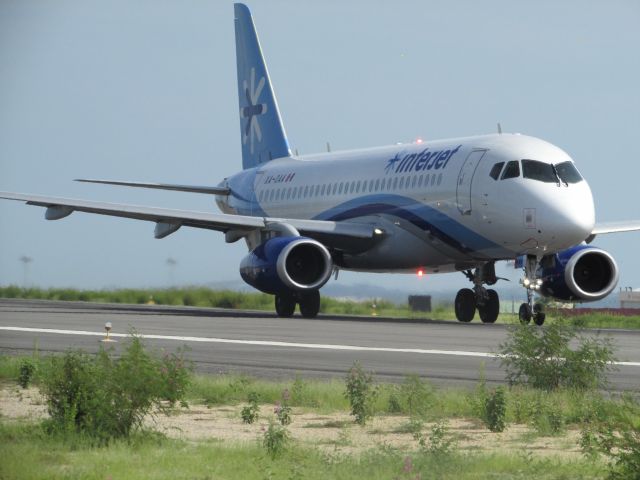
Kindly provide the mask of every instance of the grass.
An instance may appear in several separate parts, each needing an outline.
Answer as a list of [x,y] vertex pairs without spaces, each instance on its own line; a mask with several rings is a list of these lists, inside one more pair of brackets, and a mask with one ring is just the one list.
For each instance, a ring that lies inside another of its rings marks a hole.
[[11,424],[0,421],[0,479],[53,479],[76,478],[105,480],[109,478],[200,479],[237,478],[250,479],[278,478],[323,479],[329,478],[344,479],[434,478],[451,479],[537,478],[544,479],[587,478],[603,478],[606,466],[600,462],[584,459],[571,461],[554,458],[536,459],[524,454],[520,456],[493,454],[454,454],[440,456],[418,451],[406,452],[383,446],[359,455],[327,454],[314,449],[305,449],[295,446],[281,457],[271,460],[257,443],[232,444],[215,441],[187,442],[146,434],[138,435],[127,441],[115,441],[104,447],[96,448],[77,436],[55,437],[44,435],[40,427],[32,424]]
[[[249,293],[226,290],[221,291],[200,287],[161,289],[78,290],[74,289],[55,289],[23,288],[15,286],[0,287],[0,298],[41,299],[47,300],[80,301],[100,303],[144,304],[151,302],[158,305],[189,306],[211,308],[223,308],[268,311],[274,311],[273,296],[261,293]],[[561,321],[587,328],[613,328],[640,329],[640,316],[623,316],[605,313],[592,313],[564,318],[561,313],[550,312],[547,318],[548,322]],[[378,316],[394,318],[456,320],[452,306],[447,304],[437,305],[432,312],[415,312],[410,310],[407,305],[400,305],[384,300],[377,300],[375,312]],[[371,316],[374,311],[371,301],[358,301],[340,300],[322,296],[320,312],[325,314]],[[502,312],[497,323],[514,324],[519,322],[517,315]]]
[[[401,450],[383,443],[368,451],[355,454],[340,452],[337,445],[352,446],[348,430],[354,422],[325,420],[307,424],[306,428],[343,428],[334,449],[313,449],[296,442],[282,457],[272,460],[261,445],[259,436],[249,442],[210,440],[186,441],[171,439],[149,431],[138,432],[126,440],[113,440],[103,447],[76,433],[47,434],[39,424],[0,418],[0,478],[40,479],[75,478],[97,479],[114,478],[196,478],[200,479],[237,478],[255,479],[272,478],[407,479],[422,478],[464,479],[529,478],[555,479],[574,478],[604,478],[607,466],[603,459],[582,457],[576,459],[536,456],[530,453],[516,454],[480,452],[453,448],[453,453],[436,454],[416,446]],[[245,402],[249,392],[256,392],[260,403],[273,405],[280,399],[285,388],[290,394],[290,403],[299,410],[317,413],[349,411],[344,382],[340,379],[327,381],[298,378],[288,381],[266,381],[243,375],[195,375],[187,393],[190,404],[235,405]],[[606,418],[620,406],[620,399],[603,397],[600,393],[565,390],[542,392],[526,387],[511,387],[506,390],[507,423],[530,424],[530,439],[555,434],[562,436],[567,427],[581,427],[596,418]],[[427,421],[441,421],[456,418],[478,420],[477,399],[484,395],[481,382],[476,389],[426,387],[433,393],[428,396]],[[27,357],[38,366],[42,361],[37,353],[28,357],[0,356],[0,381],[15,383],[21,362]],[[402,388],[393,384],[379,384],[379,393],[375,405],[376,415],[389,415],[391,397],[401,395]],[[563,428],[558,434],[550,431],[549,423],[552,415],[561,415]],[[417,426],[408,423],[397,428],[413,433]],[[37,373],[33,381],[38,385],[39,379]]]
[[[259,404],[273,405],[281,400],[284,389],[288,390],[290,395],[289,404],[303,411],[312,411],[320,414],[350,411],[350,406],[345,391],[345,384],[343,379],[321,380],[310,380],[299,377],[289,381],[278,381],[264,380],[244,375],[197,375],[193,376],[186,393],[187,403],[211,406],[236,405],[246,402],[250,391],[257,394]],[[524,423],[532,425],[545,420],[544,415],[560,415],[566,426],[578,426],[595,417],[605,418],[618,408],[620,401],[617,397],[606,398],[597,392],[562,389],[546,392],[527,387],[512,386],[506,390],[507,413],[506,418],[508,423]],[[433,393],[429,398],[426,420],[460,418],[479,419],[478,399],[482,396],[477,389],[435,387],[429,386]],[[398,396],[399,385],[380,382],[374,409],[376,415],[410,414],[405,404],[399,412],[391,408],[391,399]],[[15,382],[18,377],[20,364],[25,357],[33,360],[37,369],[33,384],[38,385],[38,367],[43,360],[36,354],[22,357],[0,355],[0,381]]]

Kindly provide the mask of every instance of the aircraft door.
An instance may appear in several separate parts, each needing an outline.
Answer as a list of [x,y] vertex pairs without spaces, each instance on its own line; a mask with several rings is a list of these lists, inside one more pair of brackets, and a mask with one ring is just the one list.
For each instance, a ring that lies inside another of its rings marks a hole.
[[479,163],[487,151],[488,150],[473,150],[467,157],[459,172],[456,191],[456,199],[458,208],[462,215],[470,215],[472,210],[472,182]]

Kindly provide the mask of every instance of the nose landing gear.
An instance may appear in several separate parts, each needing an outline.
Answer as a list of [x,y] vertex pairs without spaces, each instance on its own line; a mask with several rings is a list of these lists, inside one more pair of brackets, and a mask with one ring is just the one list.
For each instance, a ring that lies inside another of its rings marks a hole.
[[525,277],[521,280],[521,284],[527,289],[527,302],[520,305],[519,312],[519,319],[522,324],[529,324],[532,319],[537,326],[543,325],[546,318],[546,314],[542,303],[534,303],[534,292],[539,289],[542,284],[542,280],[536,277],[536,272],[538,264],[537,256],[527,255],[524,267],[525,273]]
[[497,319],[499,314],[500,306],[498,293],[492,289],[485,289],[484,284],[491,285],[497,283],[497,278],[495,274],[495,264],[492,262],[475,269],[475,271],[468,270],[464,272],[465,276],[474,284],[473,290],[468,288],[462,289],[457,293],[454,304],[455,308],[456,318],[462,322],[470,322],[474,318],[476,310],[478,311],[480,318],[483,323],[494,323]]

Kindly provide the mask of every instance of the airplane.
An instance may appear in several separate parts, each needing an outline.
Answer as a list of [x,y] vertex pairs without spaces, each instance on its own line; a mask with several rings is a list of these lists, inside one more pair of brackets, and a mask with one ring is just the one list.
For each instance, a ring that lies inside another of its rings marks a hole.
[[482,322],[495,323],[500,311],[499,293],[489,288],[498,281],[494,263],[506,260],[523,269],[527,300],[519,307],[520,322],[542,325],[546,315],[537,297],[586,302],[600,300],[612,292],[618,283],[619,269],[611,254],[590,244],[597,235],[640,230],[640,221],[596,223],[591,189],[567,153],[544,140],[525,135],[501,133],[301,156],[292,154],[250,11],[245,4],[234,4],[240,127],[243,170],[214,186],[202,186],[93,179],[76,179],[81,182],[197,193],[213,195],[222,213],[189,211],[5,192],[0,192],[0,197],[46,208],[45,219],[58,221],[76,211],[155,222],[155,239],[165,238],[185,226],[223,232],[227,243],[245,239],[249,252],[240,264],[240,275],[248,285],[274,296],[277,315],[290,318],[298,305],[302,317],[314,318],[320,310],[320,288],[338,271],[427,273],[462,272],[473,286],[458,291],[454,303],[457,320],[470,323],[477,311]]

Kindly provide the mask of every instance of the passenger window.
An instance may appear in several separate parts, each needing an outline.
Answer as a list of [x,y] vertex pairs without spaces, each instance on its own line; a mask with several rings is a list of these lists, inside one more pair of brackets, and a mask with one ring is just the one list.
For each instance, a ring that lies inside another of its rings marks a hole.
[[404,177],[401,177],[400,180],[399,184],[399,188],[400,190],[404,188],[404,179],[405,181]]
[[431,175],[431,186],[434,186],[436,181],[436,175],[435,173]]
[[340,194],[340,196],[343,192],[344,182],[341,182],[339,185],[338,194]]
[[304,197],[306,198],[308,196],[309,186],[307,186],[309,185],[305,186],[304,193]]
[[503,173],[501,178],[502,180],[511,178],[515,178],[520,176],[520,169],[518,161],[509,161],[506,166]]
[[356,193],[359,193],[360,192],[361,182],[362,181],[358,181],[356,185]]
[[393,189],[396,190],[397,190],[398,182],[398,177],[395,177],[393,181]]
[[489,176],[495,180],[498,180],[499,177],[505,162],[499,162],[494,165],[491,170]]
[[438,176],[437,184],[438,186],[441,185],[442,180],[443,176],[441,172]]
[[380,179],[376,179],[375,184],[375,190],[378,191],[379,189],[380,183]]
[[351,195],[354,191],[355,187],[355,181],[353,181],[352,183],[351,181],[350,190]]
[[412,177],[411,188],[415,188],[417,180],[417,176],[414,176]]
[[420,175],[418,179],[418,188],[422,187],[423,181],[423,175]]

